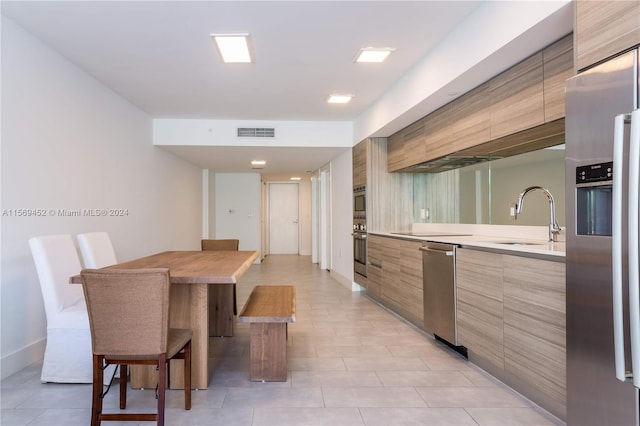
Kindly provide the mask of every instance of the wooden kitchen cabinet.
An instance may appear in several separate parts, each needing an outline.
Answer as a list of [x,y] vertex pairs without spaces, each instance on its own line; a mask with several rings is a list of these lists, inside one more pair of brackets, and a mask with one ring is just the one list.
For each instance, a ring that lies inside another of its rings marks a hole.
[[380,300],[382,296],[382,259],[383,255],[382,250],[382,242],[383,238],[378,236],[369,234],[367,238],[367,256],[368,260],[367,269],[367,293],[376,300]]
[[459,248],[456,252],[457,304],[457,315],[458,337],[459,343],[486,361],[500,369],[504,369],[503,302],[503,256],[499,254]]
[[539,52],[490,80],[490,115],[491,137],[493,139],[516,133],[523,130],[540,125],[544,123],[543,74],[542,52]]
[[503,256],[504,274],[504,366],[505,370],[556,401],[562,405],[566,405],[566,316],[565,267],[563,263],[515,256]]
[[448,103],[425,117],[426,132],[425,139],[425,157],[418,163],[441,157],[451,153],[450,145],[453,141],[452,112],[452,104]]
[[457,273],[457,307],[459,342],[469,350],[470,360],[481,363],[493,374],[559,417],[566,418],[566,321],[565,264],[561,262],[468,249],[458,249],[456,261]]
[[392,135],[388,138],[387,147],[387,172],[395,172],[400,170],[405,167],[404,164],[404,135],[403,130],[400,131]]
[[449,103],[389,137],[388,146],[387,168],[389,172],[405,171],[420,172],[419,164],[451,155],[474,156],[484,156],[495,155],[499,157],[514,155],[564,142],[564,123],[560,120],[565,117],[564,104],[565,97],[564,82],[574,74],[573,57],[573,36],[568,35]]
[[399,275],[390,278],[389,282],[385,279],[383,284],[387,290],[386,297],[392,299],[399,307],[401,313],[412,322],[420,326],[424,324],[422,256],[419,249],[421,245],[420,242],[396,239],[394,245],[399,254]]
[[544,119],[545,123],[560,119],[565,117],[565,81],[574,75],[573,54],[573,36],[571,34],[542,50],[543,60],[543,75]]
[[451,151],[458,151],[481,144],[489,141],[491,137],[490,124],[490,107],[489,84],[485,83],[469,92],[452,102],[451,114],[452,120],[452,138]]
[[390,308],[408,320],[419,326],[423,325],[422,259],[419,249],[420,242],[369,234],[368,239],[368,254],[369,262],[367,270],[368,280],[367,294]]
[[425,161],[425,154],[426,146],[425,142],[426,136],[426,116],[391,136],[388,142],[388,147],[387,168],[389,172],[397,171],[415,164]]
[[367,183],[367,141],[365,140],[355,145],[352,149],[352,163],[353,185],[354,187],[368,184]]
[[636,0],[624,1],[594,1],[579,0],[574,2],[575,8],[575,23],[574,27],[575,35],[576,62],[578,70],[583,70],[597,63],[632,47],[640,44],[640,2]]

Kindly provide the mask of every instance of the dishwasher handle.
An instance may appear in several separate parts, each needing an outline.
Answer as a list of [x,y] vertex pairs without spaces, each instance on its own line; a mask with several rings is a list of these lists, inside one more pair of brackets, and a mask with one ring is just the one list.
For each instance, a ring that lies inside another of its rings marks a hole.
[[446,251],[433,249],[427,247],[420,247],[419,250],[425,252],[442,255],[449,256],[453,256],[455,251],[449,250]]

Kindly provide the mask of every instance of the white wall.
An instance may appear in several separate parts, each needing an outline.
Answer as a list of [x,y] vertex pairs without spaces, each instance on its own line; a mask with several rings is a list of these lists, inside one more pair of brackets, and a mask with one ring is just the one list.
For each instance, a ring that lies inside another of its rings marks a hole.
[[239,239],[239,249],[261,251],[260,227],[261,199],[261,179],[259,173],[217,173],[215,177],[215,233],[212,237],[219,239]]
[[331,161],[331,270],[333,277],[351,290],[353,279],[353,243],[352,236],[353,214],[352,199],[353,195],[352,182],[352,154],[350,150]]
[[[28,239],[34,235],[64,233],[74,234],[101,229],[110,232],[118,259],[125,260],[169,249],[198,249],[202,220],[202,176],[200,170],[152,144],[152,123],[150,117],[56,53],[6,18],[2,18],[2,152],[1,207],[5,214],[1,219],[1,378],[5,377],[41,358],[46,331],[46,322],[38,279],[28,246]],[[126,209],[127,215],[120,217],[62,217],[49,214],[52,209]],[[19,217],[7,215],[13,209],[45,209],[47,217]]]
[[[348,121],[263,121],[229,120],[181,119],[155,119],[154,124],[154,144],[158,145],[215,146],[268,146],[281,147],[285,146],[306,147],[343,147],[351,146],[353,140],[352,123]],[[236,132],[238,127],[275,127],[275,138],[238,138]]]

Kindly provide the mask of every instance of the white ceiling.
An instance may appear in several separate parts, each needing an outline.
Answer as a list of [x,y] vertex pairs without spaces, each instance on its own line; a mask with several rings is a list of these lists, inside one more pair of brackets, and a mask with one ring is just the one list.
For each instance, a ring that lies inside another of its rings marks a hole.
[[[2,13],[154,118],[193,118],[231,120],[354,121],[484,2],[480,1],[170,1],[1,1]],[[227,171],[246,171],[249,157],[255,150],[225,147],[164,147],[201,166],[226,164]],[[270,157],[277,163],[269,172],[282,172],[314,170],[335,156],[341,149],[318,148],[292,149],[272,148]],[[222,64],[209,33],[250,33],[255,61],[251,64]],[[397,48],[385,64],[355,64],[352,60],[358,49],[368,46]],[[349,105],[330,105],[325,102],[327,95],[334,92],[355,93],[355,100]],[[243,165],[236,170],[230,164]]]

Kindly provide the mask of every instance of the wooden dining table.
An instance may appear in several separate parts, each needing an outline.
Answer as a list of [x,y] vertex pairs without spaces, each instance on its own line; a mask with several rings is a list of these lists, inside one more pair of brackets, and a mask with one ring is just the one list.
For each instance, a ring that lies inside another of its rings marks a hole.
[[[206,389],[211,371],[208,359],[208,345],[210,335],[232,335],[235,306],[235,286],[238,280],[258,257],[257,251],[167,251],[107,267],[113,269],[169,268],[171,285],[170,306],[170,328],[187,328],[193,330],[192,343],[192,387],[196,389]],[[142,366],[131,366],[131,386],[135,388],[152,388],[156,386],[157,381],[154,367]],[[183,388],[183,360],[172,360],[170,367],[170,387],[177,389]],[[215,318],[209,319],[209,304],[215,304]],[[75,282],[81,277],[74,277],[71,282]],[[219,329],[210,331],[210,325]]]

